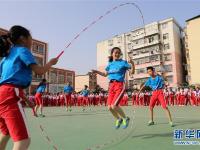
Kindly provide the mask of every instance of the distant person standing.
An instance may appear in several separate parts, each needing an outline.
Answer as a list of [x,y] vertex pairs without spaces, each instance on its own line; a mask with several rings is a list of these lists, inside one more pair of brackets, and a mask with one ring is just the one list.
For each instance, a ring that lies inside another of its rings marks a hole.
[[42,96],[45,91],[47,83],[46,84],[46,79],[42,79],[42,80],[39,84],[36,90],[35,99],[36,106],[35,107],[35,112],[34,116],[38,117],[37,110],[38,112],[38,107],[40,109],[40,113],[39,116],[44,117],[46,116],[43,114],[43,100]]
[[83,91],[82,89],[81,94],[83,97],[82,101],[83,111],[85,111],[85,108],[84,107],[88,105],[88,98],[89,92],[88,87],[89,86],[85,85]]
[[[71,111],[72,111],[71,106],[72,105],[71,98],[71,94],[72,94],[74,90],[70,83],[71,82],[67,82],[67,84],[64,88],[65,98],[66,108],[67,112],[68,110]],[[68,108],[69,106],[69,110]]]

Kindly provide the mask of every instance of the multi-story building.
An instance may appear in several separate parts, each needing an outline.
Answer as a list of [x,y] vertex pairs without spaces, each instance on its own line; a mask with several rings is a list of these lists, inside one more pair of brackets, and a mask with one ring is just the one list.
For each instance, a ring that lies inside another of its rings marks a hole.
[[[46,64],[48,55],[48,47],[47,43],[34,39],[33,39],[31,51],[35,58],[38,64],[42,65]],[[37,86],[41,80],[43,78],[47,78],[47,74],[45,75],[37,75],[33,73],[33,79],[31,84],[27,90],[26,88],[26,92],[29,93],[34,93],[35,90]],[[8,33],[8,31],[4,29],[0,28],[0,35]]]
[[187,60],[187,64],[186,67],[188,71],[188,76],[186,76],[187,81],[191,84],[200,84],[200,78],[199,74],[200,74],[199,68],[199,64],[200,52],[199,53],[200,46],[200,42],[199,38],[200,32],[200,15],[199,15],[197,16],[196,16],[187,20],[186,19],[185,37],[185,51]]
[[71,82],[70,83],[74,88],[75,86],[75,72],[70,70],[61,69],[57,68],[53,68],[53,66],[48,72],[48,83],[49,81],[48,91],[51,93],[55,93],[62,92],[64,87],[65,86],[67,82]]
[[[117,35],[110,39],[102,41],[98,43],[97,44],[97,69],[100,71],[105,71],[105,67],[107,66],[108,62],[108,58],[110,55],[111,49],[114,47],[119,47],[122,51],[123,55],[123,59],[126,59],[127,57],[126,47],[125,47],[126,45],[125,40],[126,42],[125,35],[126,34],[120,34],[122,35]],[[108,87],[108,79],[99,75],[97,75],[97,84],[101,87],[106,90]]]
[[[183,81],[182,48],[182,29],[179,25],[174,18],[170,18],[161,21],[155,22],[145,25],[145,27],[138,28],[126,33],[119,35],[107,40],[97,43],[97,68],[102,71],[108,63],[108,58],[110,50],[111,49],[116,46],[121,47],[123,54],[123,58],[126,59],[129,57],[135,62],[136,69],[136,73],[131,77],[127,75],[126,81],[131,87],[134,85],[139,85],[143,83],[148,77],[146,73],[146,67],[151,66],[155,67],[157,71],[161,68],[165,68],[165,74],[171,86],[179,86]],[[106,79],[98,76],[98,83],[101,87],[106,88],[108,87],[108,83]]]
[[87,73],[89,74],[83,75],[79,75],[75,76],[75,88],[76,92],[78,92],[82,90],[83,90],[84,86],[87,85],[90,91],[91,89],[91,91],[95,90],[95,89],[97,85],[97,79],[96,75],[95,75],[90,72]]

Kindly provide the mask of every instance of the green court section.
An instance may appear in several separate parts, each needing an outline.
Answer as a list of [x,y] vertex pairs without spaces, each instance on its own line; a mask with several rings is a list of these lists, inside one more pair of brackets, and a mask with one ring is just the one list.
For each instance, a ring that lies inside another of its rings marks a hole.
[[[45,108],[44,111],[47,117],[43,118],[36,118],[32,116],[30,109],[25,109],[32,142],[31,143],[30,150],[54,150],[53,146],[45,139],[46,133],[50,138],[51,142],[57,146],[58,150],[161,150],[159,149],[166,150],[199,150],[200,146],[177,146],[173,145],[173,130],[176,129],[200,129],[200,107],[170,107],[173,117],[174,122],[176,126],[172,129],[169,124],[164,112],[161,107],[155,107],[155,120],[156,124],[153,126],[146,126],[149,119],[148,112],[148,107],[133,107],[129,106],[123,108],[130,118],[130,126],[126,129],[114,129],[114,120],[111,115],[107,110],[106,107],[97,107],[87,108],[83,113],[82,108],[74,107],[72,112],[66,112],[64,108],[59,107]],[[8,150],[10,150],[12,146],[11,140],[9,141]],[[41,124],[45,132],[41,132],[40,126]]]

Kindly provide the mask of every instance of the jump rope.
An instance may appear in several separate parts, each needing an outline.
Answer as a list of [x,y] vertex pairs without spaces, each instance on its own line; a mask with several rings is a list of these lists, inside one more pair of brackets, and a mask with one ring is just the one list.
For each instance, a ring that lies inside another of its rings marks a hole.
[[[56,58],[59,59],[70,46],[85,32],[88,30],[98,22],[104,18],[105,17],[112,13],[116,10],[124,6],[130,5],[135,7],[139,12],[142,20],[142,22],[144,29],[144,44],[145,42],[146,33],[145,28],[145,23],[143,14],[139,6],[133,2],[126,2],[128,3],[123,3],[118,5],[107,11],[102,15],[97,18],[80,31],[79,33],[74,36],[74,37],[65,47],[57,56]],[[85,149],[88,150],[104,149],[109,147],[107,146],[113,145],[113,146],[118,144],[124,141],[131,135],[134,130],[136,126],[134,127],[133,128],[134,124],[135,116],[135,111],[133,111],[133,115],[131,124],[130,129],[130,131],[126,129],[127,131],[121,136],[111,140],[105,143],[99,145],[95,145],[90,148]],[[44,127],[41,123],[38,122],[39,129],[43,137],[47,142],[50,147],[52,147],[53,150],[58,150],[57,144],[56,146],[53,141],[46,131]],[[149,54],[150,56],[150,53]]]

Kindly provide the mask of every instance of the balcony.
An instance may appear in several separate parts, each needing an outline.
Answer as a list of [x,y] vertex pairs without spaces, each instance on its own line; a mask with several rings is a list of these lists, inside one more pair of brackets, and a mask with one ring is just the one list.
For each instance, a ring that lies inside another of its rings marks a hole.
[[137,49],[150,46],[155,45],[160,43],[160,40],[156,40],[150,43],[146,43],[138,45],[133,45],[132,47],[133,49]]

